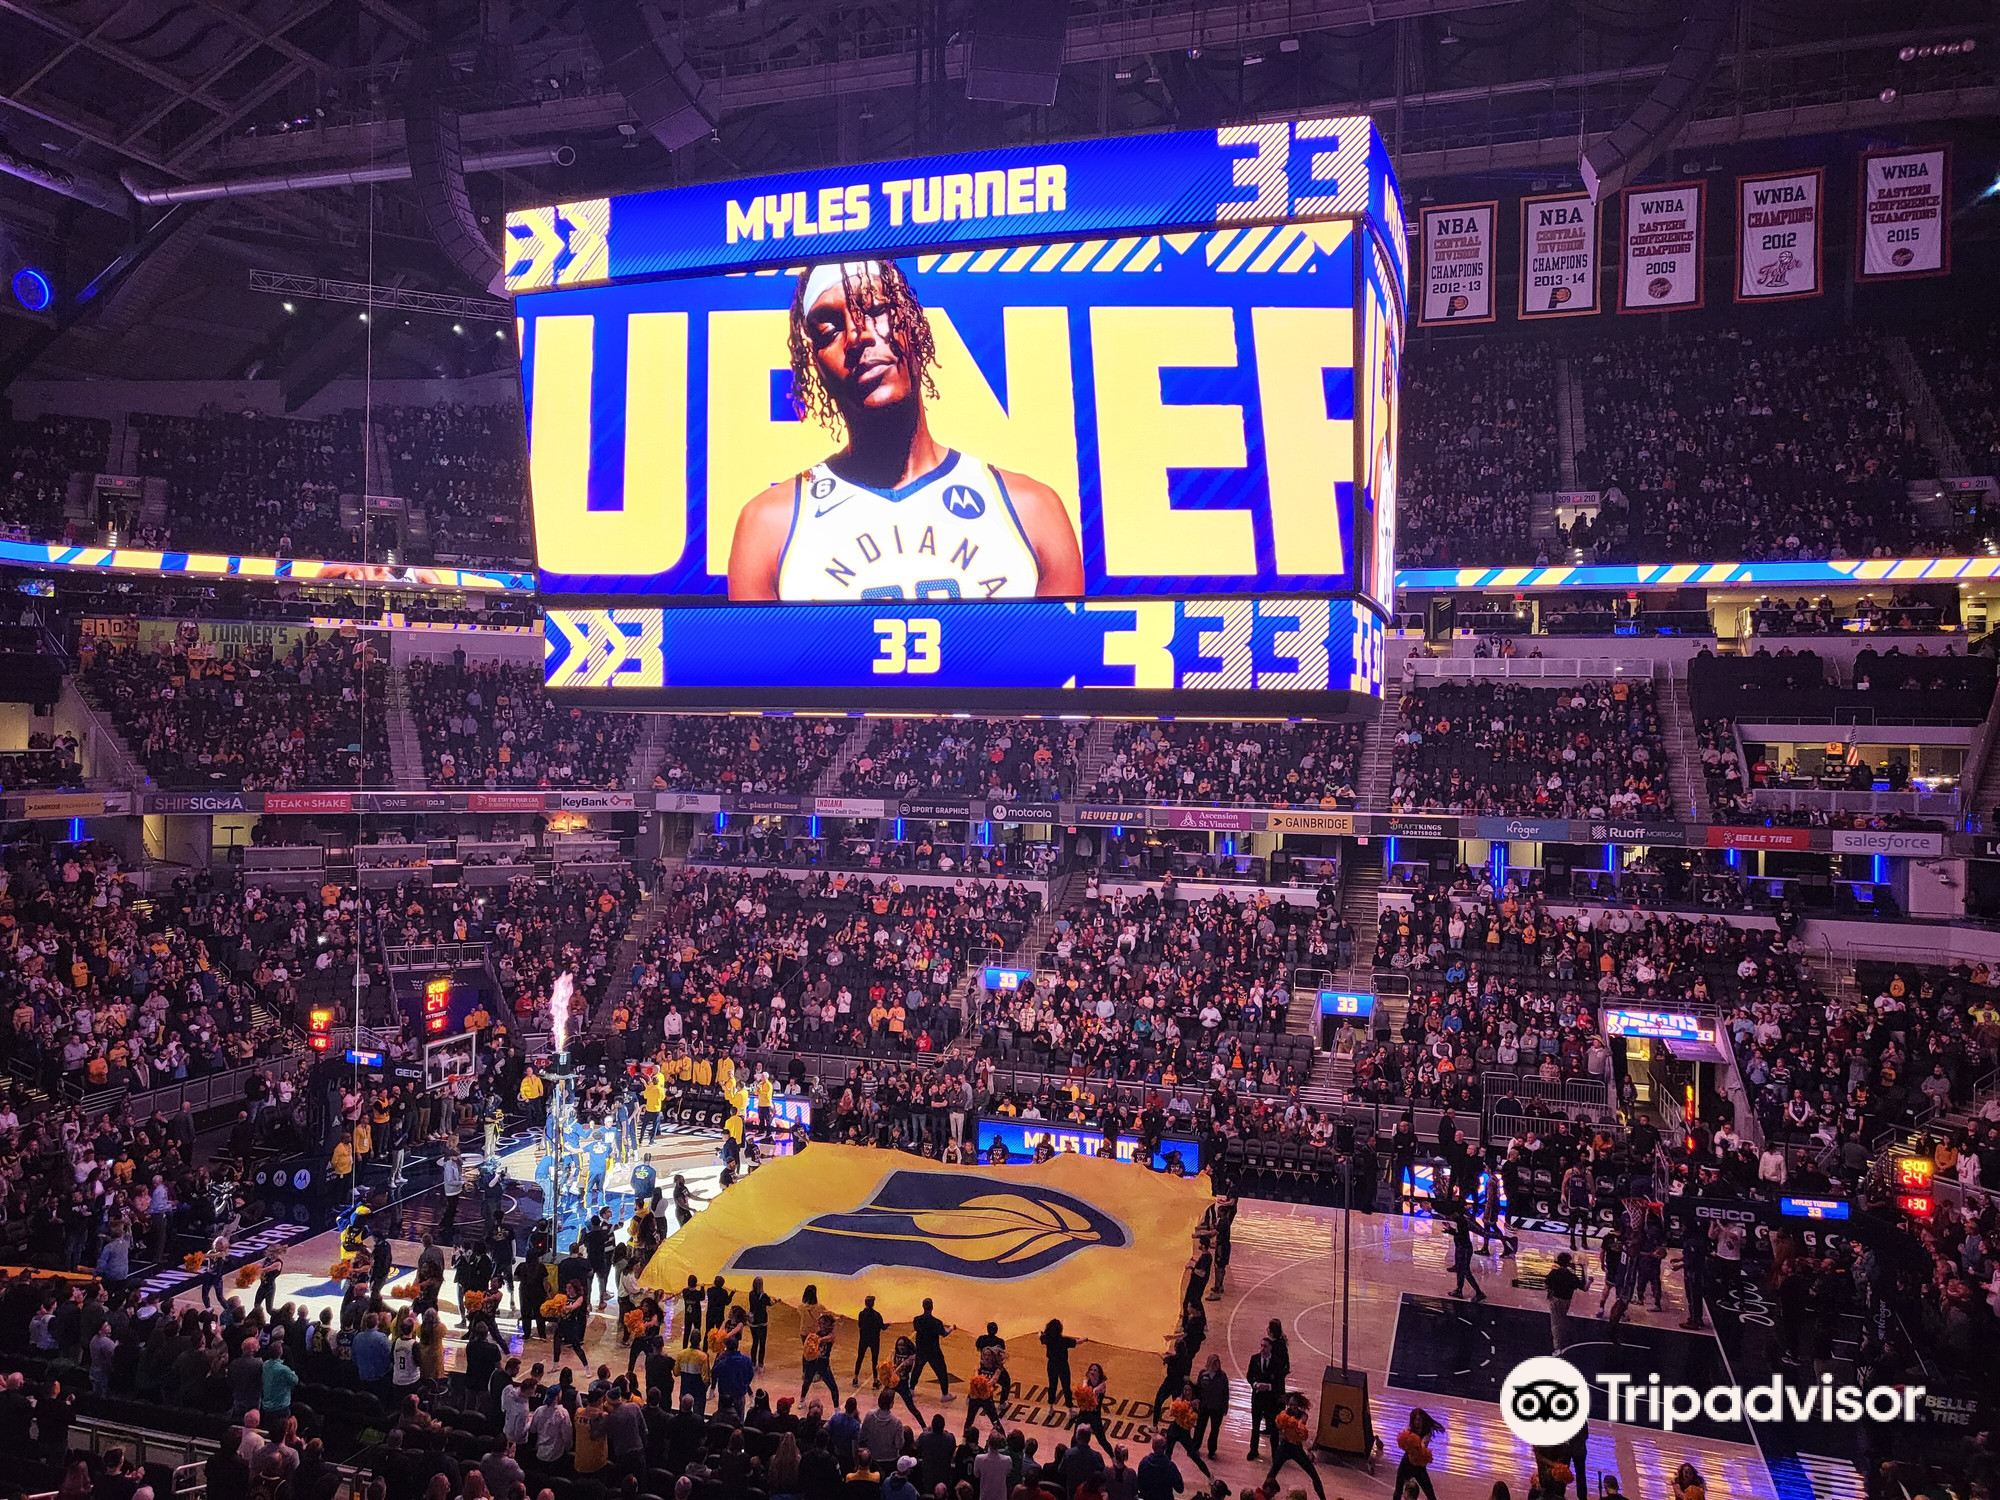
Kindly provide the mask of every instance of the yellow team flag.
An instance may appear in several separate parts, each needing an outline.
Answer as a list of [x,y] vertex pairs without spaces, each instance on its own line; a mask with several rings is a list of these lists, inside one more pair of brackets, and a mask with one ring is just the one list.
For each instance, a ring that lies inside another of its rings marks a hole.
[[868,1147],[815,1144],[798,1155],[773,1159],[724,1192],[660,1247],[642,1278],[648,1287],[677,1292],[691,1273],[704,1285],[720,1270],[732,1283],[761,1275],[771,1296],[796,1304],[807,1284],[816,1285],[822,1306],[852,1318],[871,1292],[893,1317],[913,1313],[924,1297],[934,1297],[947,1319],[965,1324],[995,1320],[1004,1338],[1029,1335],[1057,1316],[1072,1337],[1148,1349],[1175,1326],[1185,1262],[1209,1193],[1202,1179],[1176,1177],[1109,1160],[1066,1155],[1036,1166],[952,1166]]

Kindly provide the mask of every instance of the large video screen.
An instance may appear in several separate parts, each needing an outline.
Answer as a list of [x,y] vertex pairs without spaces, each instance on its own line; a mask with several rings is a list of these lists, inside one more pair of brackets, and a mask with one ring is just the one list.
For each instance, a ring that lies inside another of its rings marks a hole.
[[[1029,706],[1050,693],[1170,694],[1203,686],[1259,708],[1259,692],[1369,691],[1380,621],[1356,619],[1354,600],[1385,608],[1392,580],[1395,359],[1403,310],[1400,220],[1379,142],[1364,121],[1315,121],[879,166],[783,192],[761,182],[564,206],[514,232],[522,370],[540,589],[550,606],[548,684],[627,700],[722,707],[853,706],[857,687],[966,706]],[[1124,146],[1151,162],[1198,161],[1203,171],[1136,185],[1114,167]],[[689,223],[719,231],[706,267],[657,248]],[[1095,185],[1116,186],[1116,202],[1089,203]]]

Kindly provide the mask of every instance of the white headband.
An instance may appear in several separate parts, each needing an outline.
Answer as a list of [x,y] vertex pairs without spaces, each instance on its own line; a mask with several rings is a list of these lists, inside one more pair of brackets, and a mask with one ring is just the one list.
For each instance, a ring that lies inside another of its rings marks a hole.
[[823,263],[814,267],[808,273],[802,300],[802,307],[809,311],[827,291],[839,288],[845,293],[846,289],[881,273],[881,263],[875,260]]

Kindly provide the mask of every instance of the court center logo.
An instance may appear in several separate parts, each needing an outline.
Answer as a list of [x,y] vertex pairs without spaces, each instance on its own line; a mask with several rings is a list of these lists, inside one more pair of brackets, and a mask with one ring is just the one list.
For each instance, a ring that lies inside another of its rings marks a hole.
[[1031,1184],[997,1189],[990,1180],[959,1174],[894,1170],[861,1205],[808,1219],[782,1241],[742,1249],[728,1269],[741,1272],[808,1272],[851,1276],[875,1267],[907,1268],[992,1281],[1012,1280],[1037,1275],[1091,1248],[1123,1249],[1131,1242],[1124,1226],[1088,1203],[1056,1189]]
[[1557,1356],[1538,1356],[1519,1362],[1503,1381],[1500,1398],[1501,1413],[1506,1426],[1520,1440],[1535,1447],[1563,1447],[1583,1429],[1590,1415],[1591,1390],[1589,1381],[1576,1366]]

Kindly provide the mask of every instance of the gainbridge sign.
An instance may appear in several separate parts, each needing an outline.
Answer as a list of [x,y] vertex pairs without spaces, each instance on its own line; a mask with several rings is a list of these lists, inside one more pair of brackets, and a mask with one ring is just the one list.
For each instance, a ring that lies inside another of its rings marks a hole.
[[[947,1320],[965,1325],[994,1320],[1006,1337],[1025,1336],[1057,1316],[1076,1337],[1126,1345],[1151,1342],[1130,1320],[1130,1287],[1176,1287],[1208,1193],[1202,1183],[1103,1160],[1065,1155],[1042,1165],[955,1168],[870,1148],[817,1144],[798,1156],[771,1160],[722,1195],[663,1245],[646,1272],[645,1284],[671,1293],[694,1274],[705,1284],[719,1269],[733,1285],[761,1275],[773,1297],[796,1305],[808,1283],[817,1287],[820,1303],[839,1316],[852,1318],[870,1293],[892,1319],[908,1317],[929,1296]],[[1161,1297],[1161,1335],[1168,1333],[1173,1297]]]

